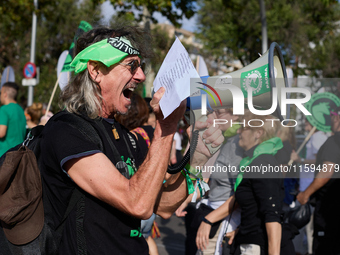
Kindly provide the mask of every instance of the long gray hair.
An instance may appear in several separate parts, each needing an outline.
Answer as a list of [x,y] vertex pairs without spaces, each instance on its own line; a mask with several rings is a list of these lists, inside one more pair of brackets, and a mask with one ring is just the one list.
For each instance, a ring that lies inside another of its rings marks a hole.
[[[103,103],[103,98],[99,84],[92,79],[87,69],[77,74],[65,88],[62,92],[60,97],[62,109],[63,108],[72,113],[80,114],[81,111],[85,111],[88,116],[93,119],[99,116],[102,116],[103,111],[102,107]],[[82,35],[77,41],[75,49],[75,55],[87,47],[106,38],[124,36],[128,39],[135,48],[139,50],[141,57],[145,58],[149,58],[153,57],[152,45],[151,40],[151,35],[145,32],[142,28],[135,26],[116,25],[114,29],[104,27],[96,28]],[[104,67],[108,68],[104,64],[100,63]]]

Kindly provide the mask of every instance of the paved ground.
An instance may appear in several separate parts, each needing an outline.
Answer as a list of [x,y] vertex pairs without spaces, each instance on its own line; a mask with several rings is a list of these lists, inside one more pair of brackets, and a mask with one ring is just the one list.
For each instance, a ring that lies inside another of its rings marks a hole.
[[185,231],[184,218],[179,218],[174,215],[169,219],[165,220],[157,216],[156,221],[160,230],[161,237],[155,239],[158,249],[160,255],[185,255],[185,236],[186,238]]

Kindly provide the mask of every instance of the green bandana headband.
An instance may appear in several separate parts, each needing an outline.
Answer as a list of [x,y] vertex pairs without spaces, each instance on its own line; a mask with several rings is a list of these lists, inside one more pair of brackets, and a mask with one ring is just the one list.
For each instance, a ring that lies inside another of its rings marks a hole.
[[133,47],[128,39],[124,37],[116,37],[114,38],[108,38],[93,44],[83,50],[76,55],[71,64],[71,66],[75,68],[75,74],[81,72],[87,68],[87,63],[89,60],[98,61],[102,62],[105,66],[109,67],[119,62],[127,56],[130,55],[140,55],[139,51]]

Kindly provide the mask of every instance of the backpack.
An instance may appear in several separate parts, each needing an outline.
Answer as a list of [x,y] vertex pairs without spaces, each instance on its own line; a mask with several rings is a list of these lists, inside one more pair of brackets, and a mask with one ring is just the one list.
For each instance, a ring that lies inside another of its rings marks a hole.
[[[84,216],[85,202],[85,195],[80,189],[75,188],[69,201],[68,206],[62,220],[59,225],[52,228],[48,218],[45,214],[44,208],[48,210],[52,206],[43,194],[47,188],[42,183],[40,172],[41,156],[40,158],[41,150],[40,146],[42,139],[42,132],[45,126],[37,126],[31,130],[23,144],[20,144],[7,151],[0,159],[0,255],[19,254],[46,254],[51,255],[58,254],[58,249],[61,239],[65,221],[67,217],[74,207],[77,206],[76,212],[77,222],[77,242],[78,254],[87,254],[85,238],[82,221]],[[76,128],[83,134],[85,138],[99,145],[100,150],[103,151],[103,144],[98,134],[89,122],[77,115],[62,111],[52,117],[54,120],[63,121]]]

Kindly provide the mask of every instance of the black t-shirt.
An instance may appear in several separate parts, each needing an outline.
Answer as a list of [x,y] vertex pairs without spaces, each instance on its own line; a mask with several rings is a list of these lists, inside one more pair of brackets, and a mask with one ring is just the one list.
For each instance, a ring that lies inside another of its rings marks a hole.
[[[53,117],[47,124],[43,133],[44,137],[41,144],[42,150],[43,166],[42,173],[43,183],[47,188],[44,195],[52,205],[53,209],[45,214],[50,219],[52,227],[56,227],[59,224],[63,217],[71,195],[75,187],[75,183],[71,179],[63,167],[66,162],[71,159],[95,154],[101,152],[98,146],[84,138],[79,130],[62,121],[56,121]],[[136,235],[136,230],[140,229],[140,220],[124,213],[109,205],[86,193],[84,223],[84,229],[88,254],[148,254],[148,247],[146,242],[142,235]],[[128,131],[112,119],[104,119],[102,121],[109,136],[120,153],[126,159],[132,156],[136,161],[137,166],[143,162],[141,156],[138,146],[134,149],[127,135]],[[60,254],[76,254],[77,247],[75,211],[75,207],[67,219],[64,230],[60,250]],[[103,143],[104,152],[111,161],[115,164],[113,153],[104,135],[96,126],[93,120],[87,119],[97,131]],[[115,140],[112,133],[112,125],[113,123],[119,134],[120,140]],[[126,144],[130,147],[131,155],[128,150]],[[124,142],[123,136],[125,136],[127,143]]]
[[[283,179],[281,178],[279,173],[269,173],[262,175],[266,178],[259,178],[263,173],[254,174],[245,172],[242,180],[235,193],[236,202],[238,203],[241,209],[241,222],[239,232],[236,237],[237,244],[255,244],[266,247],[267,241],[267,237],[265,223],[270,222],[277,222],[281,223],[282,219],[282,207],[284,192]],[[266,154],[262,154],[252,161],[248,169],[260,169],[264,166],[278,166],[279,164],[273,155]],[[252,157],[254,151],[256,146],[245,152],[245,155]]]
[[[329,137],[326,141],[320,148],[317,154],[316,161],[316,169],[322,169],[325,165],[323,164],[327,161],[331,162],[335,164],[335,172],[330,180],[313,195],[316,199],[315,216],[315,224],[316,232],[323,230],[331,230],[332,232],[337,231],[338,234],[340,234],[340,219],[338,215],[340,210],[340,203],[339,199],[340,189],[339,169],[340,163],[340,132],[336,132],[333,136]],[[315,171],[316,176],[320,171]]]

